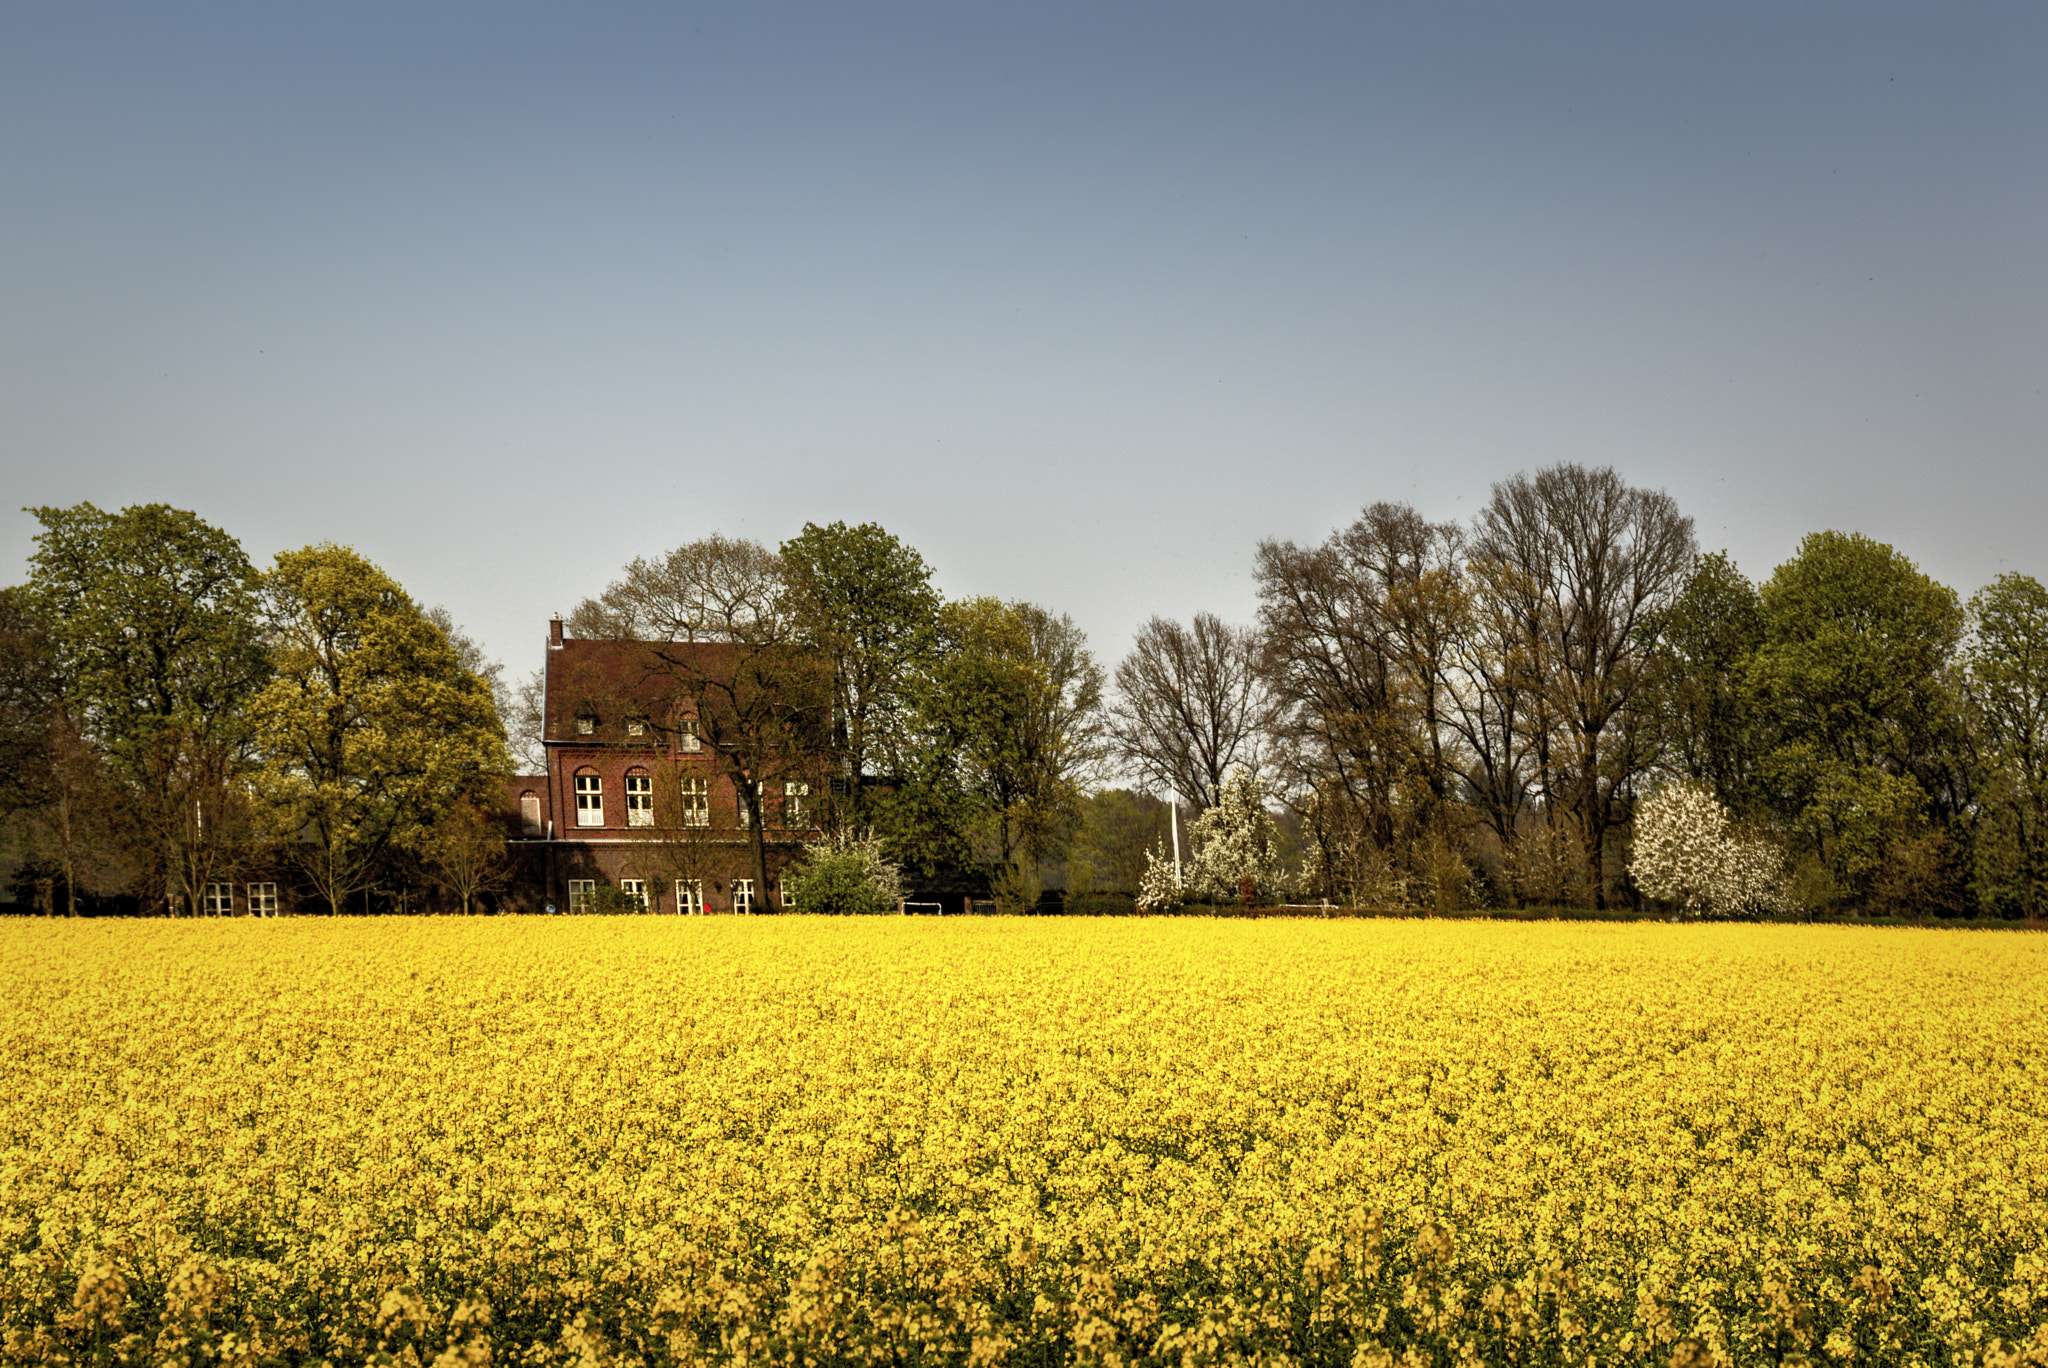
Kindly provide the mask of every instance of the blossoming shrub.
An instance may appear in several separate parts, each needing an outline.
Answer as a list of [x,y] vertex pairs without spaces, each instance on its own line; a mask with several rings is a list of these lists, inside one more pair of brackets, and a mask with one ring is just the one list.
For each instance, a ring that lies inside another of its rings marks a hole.
[[1184,904],[1185,896],[1181,881],[1177,876],[1174,862],[1162,840],[1146,850],[1146,862],[1134,900],[1136,910],[1149,914],[1172,913]]
[[1726,915],[1791,910],[1785,887],[1783,852],[1769,842],[1735,831],[1723,806],[1707,788],[1693,783],[1674,783],[1645,796],[1635,815],[1630,874],[1645,894],[1656,900],[1675,903],[1689,914]]
[[2048,938],[2020,934],[1775,926],[1171,920],[1015,921],[895,917],[0,924],[0,1358],[11,1364],[226,1363],[959,1365],[2040,1364],[2048,1355],[2048,1078],[2037,1040],[2048,1001]]
[[841,832],[823,836],[807,845],[800,861],[784,875],[784,883],[800,912],[834,915],[870,915],[897,912],[902,893],[900,868],[883,854],[879,842],[871,836]]

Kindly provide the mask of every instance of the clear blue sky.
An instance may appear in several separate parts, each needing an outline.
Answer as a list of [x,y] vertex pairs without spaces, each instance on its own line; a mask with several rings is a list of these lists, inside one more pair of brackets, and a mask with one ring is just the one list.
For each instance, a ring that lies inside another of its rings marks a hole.
[[[1372,500],[1408,500],[1435,518],[1469,516],[1498,478],[1568,459],[1672,492],[1712,547],[1761,577],[1813,529],[1855,529],[1894,543],[1965,594],[2008,568],[2048,578],[2048,6],[1949,4],[870,4],[16,4],[0,9],[0,454],[8,505],[170,501],[233,531],[257,558],[320,539],[353,544],[463,623],[517,676],[539,664],[546,615],[600,589],[626,559],[716,531],[779,542],[809,520],[878,521],[926,554],[944,591],[1030,599],[1074,615],[1109,666],[1147,615],[1252,615],[1251,553],[1262,536],[1317,540]],[[34,522],[0,516],[0,578],[20,577]]]

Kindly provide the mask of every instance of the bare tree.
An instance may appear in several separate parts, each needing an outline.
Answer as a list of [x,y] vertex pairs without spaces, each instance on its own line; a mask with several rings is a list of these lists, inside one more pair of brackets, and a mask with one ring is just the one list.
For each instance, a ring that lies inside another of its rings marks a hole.
[[1620,796],[1641,767],[1643,752],[1625,722],[1657,646],[1663,616],[1681,588],[1696,553],[1692,525],[1666,493],[1629,487],[1613,469],[1564,464],[1498,483],[1475,521],[1471,553],[1482,564],[1499,613],[1542,682],[1520,724],[1536,782],[1551,823],[1570,822],[1582,844],[1588,882],[1597,903],[1605,904],[1603,858]]
[[1275,706],[1273,731],[1283,783],[1306,818],[1322,869],[1358,863],[1360,845],[1391,852],[1422,831],[1442,824],[1455,793],[1458,755],[1450,670],[1464,610],[1457,560],[1461,540],[1456,526],[1430,523],[1406,505],[1375,504],[1318,548],[1266,541],[1257,553],[1263,639],[1262,669]]
[[460,902],[462,914],[472,914],[477,897],[507,887],[513,872],[506,855],[507,845],[501,826],[474,801],[460,800],[449,805],[428,830],[421,844],[421,853],[437,881]]
[[548,765],[545,743],[545,669],[537,669],[522,680],[512,694],[510,710],[503,714],[507,731],[507,747],[515,765],[522,772],[532,774],[546,773]]
[[1259,669],[1258,635],[1252,630],[1227,624],[1213,614],[1197,613],[1189,627],[1155,616],[1139,631],[1131,651],[1114,671],[1117,699],[1109,714],[1108,729],[1114,752],[1134,776],[1186,800],[1199,811],[1208,807],[1229,771],[1238,765],[1257,772],[1270,703]]

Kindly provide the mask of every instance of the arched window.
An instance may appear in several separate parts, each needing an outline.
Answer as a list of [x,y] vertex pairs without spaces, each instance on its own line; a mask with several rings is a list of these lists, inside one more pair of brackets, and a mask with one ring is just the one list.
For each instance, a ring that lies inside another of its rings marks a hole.
[[574,789],[577,826],[582,827],[603,827],[604,819],[601,779],[595,771],[585,767],[574,775]]
[[626,808],[629,827],[650,827],[654,825],[653,793],[652,778],[645,769],[636,767],[628,772],[624,779]]
[[681,821],[683,826],[704,827],[710,825],[709,790],[707,779],[700,776],[690,776],[680,779]]

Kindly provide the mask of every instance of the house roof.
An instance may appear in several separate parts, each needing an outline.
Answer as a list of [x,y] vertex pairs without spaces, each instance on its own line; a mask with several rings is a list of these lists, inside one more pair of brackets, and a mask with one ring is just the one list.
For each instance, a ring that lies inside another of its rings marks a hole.
[[[559,646],[550,645],[546,661],[544,740],[565,742],[624,741],[628,719],[647,718],[665,727],[695,711],[684,681],[692,670],[709,676],[730,669],[735,647],[724,643],[681,643],[565,638]],[[594,720],[590,734],[576,730],[579,716]]]

